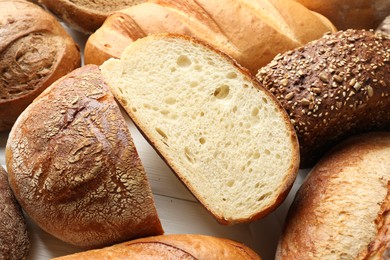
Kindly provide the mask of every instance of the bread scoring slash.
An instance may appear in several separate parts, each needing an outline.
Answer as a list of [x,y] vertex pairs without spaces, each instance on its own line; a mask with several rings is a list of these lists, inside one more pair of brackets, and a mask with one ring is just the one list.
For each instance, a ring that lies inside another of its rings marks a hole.
[[299,163],[299,153],[296,135],[286,113],[270,93],[261,87],[248,72],[226,55],[201,41],[181,35],[157,34],[140,39],[126,48],[120,60],[111,59],[100,66],[105,81],[117,99],[149,141],[186,186],[205,207],[221,224],[232,224],[253,221],[268,214],[283,201],[295,180]]
[[39,96],[20,116],[11,131],[6,146],[6,161],[11,186],[19,202],[28,215],[44,230],[62,240],[75,245],[88,248],[105,246],[139,237],[162,234],[163,232],[155,207],[150,187],[125,121],[111,93],[103,82],[98,66],[83,66],[57,81]]

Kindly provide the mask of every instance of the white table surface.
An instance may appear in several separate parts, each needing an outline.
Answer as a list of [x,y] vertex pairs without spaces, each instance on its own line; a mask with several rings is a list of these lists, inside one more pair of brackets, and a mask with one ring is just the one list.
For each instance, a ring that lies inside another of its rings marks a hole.
[[[169,168],[142,136],[127,116],[126,119],[137,149],[147,173],[152,189],[158,213],[166,234],[184,233],[212,235],[219,237],[228,238],[242,242],[250,247],[254,250],[266,260],[274,259],[274,255],[282,227],[285,216],[295,193],[308,171],[306,170],[301,170],[295,183],[289,195],[285,201],[278,209],[262,219],[250,224],[244,224],[232,226],[224,226],[217,223],[214,219],[194,198],[172,172]],[[80,251],[80,249],[71,245],[65,243],[55,238],[43,231],[38,227],[27,217],[31,247],[28,259],[49,259],[53,257],[65,255]],[[6,144],[8,133],[0,133],[0,164],[5,166],[5,160],[4,151]],[[82,51],[87,36],[68,30],[71,34],[79,43]]]

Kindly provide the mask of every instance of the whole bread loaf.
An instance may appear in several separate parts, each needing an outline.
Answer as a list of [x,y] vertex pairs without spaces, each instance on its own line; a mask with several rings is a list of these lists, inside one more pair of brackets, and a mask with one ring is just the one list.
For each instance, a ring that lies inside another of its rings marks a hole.
[[297,139],[287,114],[273,96],[259,85],[250,75],[227,56],[208,45],[197,40],[181,35],[155,34],[136,41],[125,50],[120,60],[110,59],[100,66],[105,81],[117,99],[153,146],[186,186],[214,217],[222,224],[231,224],[253,221],[265,215],[274,209],[283,201],[295,180],[299,163],[299,155]]
[[64,21],[68,25],[74,29],[87,34],[92,33],[102,25],[104,21],[112,12],[127,8],[127,7],[144,2],[146,0],[117,0],[113,1],[101,0],[92,0],[94,1],[86,0],[33,0],[41,4],[42,4]]
[[277,54],[303,45],[308,42],[319,38],[326,32],[335,31],[334,26],[324,17],[309,10],[296,2],[289,0],[265,0],[261,1],[253,0],[154,0],[121,11],[109,16],[105,22],[87,41],[84,54],[86,63],[100,64],[110,57],[119,58],[121,54],[129,43],[147,35],[157,33],[169,33],[182,34],[203,40],[231,56],[241,64],[255,74],[259,68],[265,65]]
[[310,0],[295,0],[311,10],[312,10],[325,16],[340,30],[355,29],[375,29],[386,16],[390,14],[390,1],[386,0]]
[[131,259],[135,260],[156,259],[180,259],[184,260],[189,259],[246,259],[250,260],[261,259],[253,250],[243,244],[231,240],[209,236],[193,234],[176,234],[172,235],[164,235],[133,240],[101,249],[92,250],[71,255],[56,258],[52,260],[67,260],[108,259]]
[[390,138],[390,132],[373,132],[373,133],[357,136],[349,139],[336,147],[319,162],[312,170],[300,188],[289,211],[283,233],[278,246],[276,259],[389,259],[390,253]]
[[80,52],[78,47],[71,37],[65,31],[55,17],[51,15],[40,7],[27,1],[21,0],[0,0],[0,104],[0,131],[9,131],[16,119],[25,108],[46,88],[56,80],[74,69],[80,66]]
[[6,161],[10,184],[19,202],[27,214],[45,231],[66,242],[83,247],[101,247],[139,237],[162,234],[163,232],[154,204],[150,187],[125,121],[112,95],[103,81],[98,66],[85,66],[74,71],[57,81],[40,95],[20,116],[11,131],[6,146]]
[[8,182],[8,176],[2,166],[0,166],[0,259],[15,260],[19,260],[26,259],[29,251],[29,245],[30,245],[28,236],[27,227],[23,213],[13,194]]
[[341,140],[353,134],[369,131],[390,131],[390,51],[390,39],[374,34],[370,31],[358,30],[347,30],[327,35],[300,48],[277,56],[274,60],[260,70],[257,75],[258,80],[275,95],[287,111],[296,130],[300,142],[301,162],[301,167],[310,167],[331,147]]

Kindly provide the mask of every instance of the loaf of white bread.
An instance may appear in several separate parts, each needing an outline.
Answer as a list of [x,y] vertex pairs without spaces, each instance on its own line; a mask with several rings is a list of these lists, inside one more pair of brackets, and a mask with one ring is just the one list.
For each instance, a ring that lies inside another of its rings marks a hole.
[[96,0],[92,1],[86,0],[31,0],[42,4],[55,14],[69,26],[69,27],[87,34],[92,33],[102,25],[104,21],[112,12],[124,9],[130,6],[145,2],[145,0],[124,0],[118,1]]
[[261,84],[273,93],[288,113],[299,138],[301,157],[301,166],[305,168],[312,167],[325,152],[343,139],[354,134],[371,131],[390,131],[390,39],[378,34],[376,36],[372,31],[358,30],[346,30],[324,36],[298,49],[281,54],[276,57],[258,72],[257,77]]
[[161,33],[174,33],[192,36],[205,41],[236,59],[241,65],[247,68],[254,74],[263,66],[279,53],[301,46],[310,41],[320,38],[324,33],[337,30],[325,17],[311,11],[299,4],[291,0],[212,0],[153,0],[120,11],[110,15],[102,26],[93,34],[89,38],[86,44],[84,55],[86,64],[100,64],[111,57],[119,58],[121,54],[129,43],[150,34]]
[[313,168],[299,190],[287,216],[285,227],[277,251],[276,259],[360,259],[390,259],[390,251],[390,136],[390,132],[375,132],[368,134],[353,137],[338,145]]
[[0,0],[0,96],[0,132],[5,131],[9,131],[16,119],[20,114],[39,94],[56,80],[80,66],[81,62],[79,48],[71,37],[60,24],[55,17],[47,12],[39,6],[24,0]]
[[83,66],[57,81],[43,92],[20,116],[11,130],[6,146],[6,161],[10,185],[18,201],[30,218],[44,230],[56,237],[64,241],[80,247],[91,248],[106,246],[144,236],[159,235],[163,232],[154,204],[152,194],[145,172],[134,145],[125,121],[112,95],[103,81],[98,66]]
[[105,81],[119,102],[152,145],[192,193],[220,223],[229,224],[253,221],[265,215],[278,206],[286,196],[295,180],[299,163],[299,153],[296,135],[288,116],[279,103],[270,93],[261,87],[249,73],[224,54],[203,42],[181,35],[159,34],[142,38],[131,44],[123,53],[121,59],[110,59],[100,66]]
[[243,244],[227,239],[210,236],[191,234],[176,234],[172,235],[165,235],[138,239],[104,248],[100,249],[92,250],[56,258],[52,260],[78,260],[101,259],[130,259],[134,260],[157,259],[180,259],[184,260],[197,259],[210,259],[233,260],[237,259],[258,260],[262,259],[252,250]]
[[321,14],[328,18],[339,30],[356,29],[375,29],[390,12],[390,1],[386,0],[294,0],[311,10]]

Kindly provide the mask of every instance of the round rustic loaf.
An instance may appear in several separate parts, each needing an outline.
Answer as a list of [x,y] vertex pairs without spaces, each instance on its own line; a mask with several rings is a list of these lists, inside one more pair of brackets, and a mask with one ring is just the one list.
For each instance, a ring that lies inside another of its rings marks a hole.
[[338,145],[318,162],[312,170],[300,188],[289,211],[283,233],[279,242],[276,259],[364,259],[389,259],[390,253],[390,138],[390,132],[375,132],[353,137]]
[[375,130],[390,131],[390,83],[389,79],[390,69],[390,39],[362,30],[348,30],[327,35],[300,48],[277,56],[273,61],[259,71],[257,75],[258,80],[277,97],[287,111],[298,135],[301,153],[301,167],[312,166],[325,151],[344,138],[352,134]]
[[29,251],[29,241],[26,224],[23,213],[12,192],[9,186],[7,174],[4,169],[0,166],[0,259],[15,260],[26,259]]
[[40,7],[27,1],[21,0],[0,0],[0,35],[0,131],[5,131],[10,129],[16,119],[25,108],[46,88],[57,79],[80,66],[80,52],[78,47],[71,37],[65,31],[55,17],[51,15]]
[[51,11],[63,20],[68,25],[74,29],[86,33],[91,33],[98,29],[103,23],[109,14],[115,11],[117,11],[146,1],[144,0],[117,0],[113,1],[105,0],[96,0],[92,1],[88,0],[35,0],[36,1],[46,6]]
[[386,16],[390,14],[390,1],[386,0],[311,0],[295,0],[308,8],[325,16],[331,20],[337,28],[341,30],[352,29],[375,29]]
[[103,81],[98,66],[85,66],[74,71],[57,81],[47,89],[21,114],[11,131],[6,146],[6,162],[9,173],[9,180],[16,197],[25,211],[42,229],[64,241],[82,247],[99,247],[139,237],[162,234],[163,231],[155,208],[151,191],[145,172],[137,153],[125,121],[112,95]]
[[386,17],[378,27],[375,32],[378,33],[384,34],[385,36],[390,37],[390,15]]

